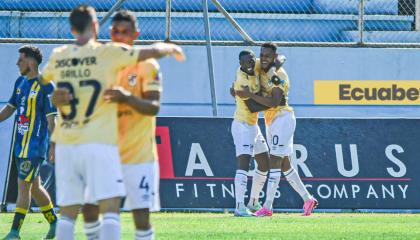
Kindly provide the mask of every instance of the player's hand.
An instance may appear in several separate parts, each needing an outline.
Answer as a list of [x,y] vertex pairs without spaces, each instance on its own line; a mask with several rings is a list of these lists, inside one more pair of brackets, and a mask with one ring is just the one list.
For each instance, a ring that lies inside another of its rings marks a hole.
[[48,159],[50,163],[54,163],[55,161],[55,144],[54,142],[50,142],[49,152]]
[[230,93],[232,97],[235,97],[236,95],[234,88],[234,84],[232,82],[232,85],[229,90],[230,90]]
[[281,68],[284,64],[286,60],[286,57],[283,55],[277,55],[279,56],[275,59],[274,63],[274,67],[275,66],[277,70]]
[[252,97],[252,93],[250,91],[248,86],[242,86],[242,90],[237,90],[235,91],[236,95],[240,97],[241,98],[248,98]]
[[156,48],[160,51],[162,56],[174,56],[177,61],[183,61],[186,59],[182,49],[180,46],[170,43],[156,43],[151,46]]
[[70,94],[68,89],[64,88],[59,88],[55,89],[51,97],[52,104],[57,107],[65,105],[68,105],[73,98],[74,97]]
[[105,90],[104,95],[104,100],[107,102],[118,103],[122,103],[127,101],[127,100],[131,95],[131,93],[121,87],[113,87],[115,88]]

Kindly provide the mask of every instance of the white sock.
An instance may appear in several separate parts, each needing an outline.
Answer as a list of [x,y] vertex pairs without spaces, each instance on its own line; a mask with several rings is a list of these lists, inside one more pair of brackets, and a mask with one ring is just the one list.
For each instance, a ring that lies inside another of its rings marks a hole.
[[152,227],[151,229],[145,230],[137,230],[135,236],[135,240],[153,240],[154,238],[154,232]]
[[246,191],[248,178],[247,177],[247,172],[243,170],[237,170],[236,173],[234,182],[235,184],[235,191],[236,207],[237,209],[245,207],[244,202],[244,196]]
[[267,187],[266,200],[263,206],[271,210],[274,200],[277,189],[278,189],[281,175],[281,169],[270,169],[270,170]]
[[284,174],[287,180],[292,187],[302,198],[304,202],[305,202],[310,199],[311,199],[311,196],[307,190],[299,176],[297,171],[293,168],[290,168],[288,171],[284,172]]
[[104,213],[102,223],[100,231],[100,240],[116,240],[121,238],[120,233],[121,230],[120,225],[120,218],[119,214],[115,213]]
[[75,220],[69,218],[65,216],[60,216],[59,221],[58,219],[56,234],[56,238],[60,240],[74,240],[74,236]]
[[251,192],[250,197],[250,201],[248,205],[250,205],[254,206],[259,200],[259,196],[261,192],[267,178],[267,172],[262,172],[257,169],[254,172],[254,174],[252,182]]
[[99,236],[101,227],[101,223],[98,219],[98,221],[89,223],[85,223],[84,226],[85,234],[88,240],[99,240]]

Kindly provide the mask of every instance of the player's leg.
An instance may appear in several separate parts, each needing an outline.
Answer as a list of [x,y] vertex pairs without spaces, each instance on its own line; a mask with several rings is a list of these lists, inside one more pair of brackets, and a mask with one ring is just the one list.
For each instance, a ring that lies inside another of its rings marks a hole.
[[19,237],[19,233],[31,203],[31,187],[34,180],[35,174],[36,176],[37,166],[36,162],[30,159],[26,159],[18,158],[16,161],[18,173],[18,194],[16,204],[16,210],[13,221],[11,229],[9,233],[5,239],[14,239]]
[[310,215],[313,209],[317,207],[318,203],[316,199],[308,192],[300,177],[299,176],[298,171],[294,169],[291,165],[289,157],[285,157],[285,158],[282,164],[282,170],[288,182],[296,192],[300,195],[304,202],[304,214],[305,216]]
[[89,240],[95,240],[99,239],[99,238],[101,223],[99,219],[99,206],[94,204],[85,204],[82,209],[82,213],[84,221],[84,227],[86,238]]
[[252,216],[251,212],[247,209],[244,202],[245,200],[245,193],[247,189],[248,176],[249,166],[253,152],[253,148],[256,135],[256,130],[255,126],[251,126],[245,123],[233,120],[231,129],[233,138],[235,146],[237,161],[237,168],[234,180],[235,190],[235,216]]
[[103,217],[100,229],[100,240],[119,239],[121,230],[119,211],[121,201],[121,197],[125,195],[125,187],[123,181],[119,152],[117,146],[105,144],[83,144],[81,147],[81,151],[90,157],[83,162],[85,171],[87,193],[90,197],[89,201],[98,202],[99,210]]
[[60,208],[60,216],[57,223],[56,238],[62,240],[74,240],[74,235],[75,223],[77,216],[82,204],[84,203],[85,183],[83,177],[83,166],[82,162],[84,159],[83,152],[80,152],[78,147],[73,145],[67,145],[57,144],[56,147],[55,172],[56,176],[56,190],[57,204]]
[[56,230],[57,216],[53,207],[53,205],[50,197],[47,191],[42,185],[40,176],[37,176],[34,181],[31,189],[32,197],[40,208],[40,209],[48,223],[50,224],[50,227],[45,239],[54,239]]
[[255,143],[254,150],[254,156],[257,163],[257,167],[254,171],[251,188],[250,199],[247,205],[250,211],[254,212],[258,211],[262,207],[259,201],[260,194],[266,181],[269,168],[269,158],[268,147],[266,142],[258,126],[258,132]]
[[126,186],[127,196],[125,203],[125,208],[132,211],[136,229],[135,240],[145,240],[154,239],[154,231],[150,219],[150,212],[160,211],[159,188],[159,167],[157,161],[138,164],[129,164],[123,165],[123,172],[124,182]]

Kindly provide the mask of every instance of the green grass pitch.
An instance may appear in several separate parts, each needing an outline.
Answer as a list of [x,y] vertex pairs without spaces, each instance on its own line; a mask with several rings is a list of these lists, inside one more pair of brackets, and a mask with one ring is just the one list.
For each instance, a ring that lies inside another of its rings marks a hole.
[[[291,239],[295,240],[302,239],[314,240],[323,239],[365,239],[393,239],[420,239],[420,214],[388,214],[316,213],[309,217],[302,217],[298,214],[276,213],[272,218],[234,218],[232,214],[214,213],[155,213],[152,217],[157,239],[274,239]],[[22,228],[21,233],[22,240],[41,239],[47,230],[47,224],[42,215],[36,213],[28,215]],[[123,213],[122,218],[122,239],[133,239],[133,225],[130,213]],[[8,213],[0,214],[0,238],[7,234],[14,214]],[[79,218],[76,229],[77,239],[84,239],[82,222]]]

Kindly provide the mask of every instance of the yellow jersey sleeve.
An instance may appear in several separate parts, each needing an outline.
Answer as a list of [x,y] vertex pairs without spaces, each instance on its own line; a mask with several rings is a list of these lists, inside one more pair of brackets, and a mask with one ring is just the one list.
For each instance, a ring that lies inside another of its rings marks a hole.
[[107,43],[106,46],[106,51],[104,54],[104,59],[113,59],[112,64],[113,62],[112,67],[117,71],[128,66],[137,64],[139,53],[140,55],[140,49],[125,44],[119,43],[115,43],[111,42],[113,43]]
[[41,72],[41,84],[43,84],[45,85],[54,80],[58,80],[56,78],[59,76],[56,76],[57,72],[56,70],[57,68],[57,55],[67,47],[66,45],[65,45],[54,49],[53,50],[45,66]]
[[141,69],[139,69],[142,74],[143,79],[142,84],[143,92],[151,91],[155,91],[162,92],[162,75],[160,71],[160,67],[158,63],[155,59],[149,59],[151,60],[147,60],[140,65]]
[[[248,75],[241,70],[239,68],[237,71],[236,79],[234,83],[234,90],[236,91],[244,89],[242,88],[247,86],[249,87]],[[245,100],[250,98],[239,98]],[[238,98],[240,97],[238,96],[237,96]]]

